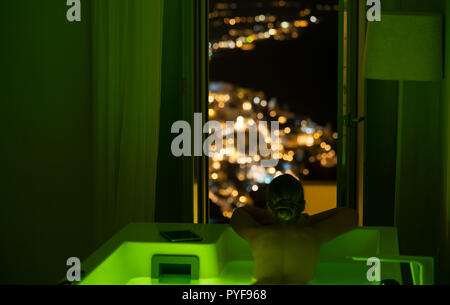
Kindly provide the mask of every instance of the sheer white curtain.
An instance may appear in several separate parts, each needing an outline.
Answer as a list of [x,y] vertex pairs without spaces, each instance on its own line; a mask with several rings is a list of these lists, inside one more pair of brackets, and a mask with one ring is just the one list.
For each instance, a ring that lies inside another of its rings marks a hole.
[[154,220],[154,208],[159,125],[159,116],[161,87],[163,0],[92,0],[93,83],[94,156],[94,216],[96,220],[95,239],[97,243],[103,242],[130,222],[149,222]]

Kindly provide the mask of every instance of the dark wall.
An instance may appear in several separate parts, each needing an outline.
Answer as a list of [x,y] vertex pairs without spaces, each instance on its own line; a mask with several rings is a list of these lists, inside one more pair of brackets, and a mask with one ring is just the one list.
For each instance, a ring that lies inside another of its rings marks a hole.
[[441,230],[443,201],[442,197],[442,164],[441,160],[442,148],[442,129],[440,117],[441,105],[441,82],[405,82],[403,107],[402,108],[401,137],[400,141],[401,149],[399,153],[400,165],[397,173],[398,177],[397,189],[398,193],[398,203],[396,221],[399,233],[400,247],[403,253],[408,254],[434,256],[438,257],[440,250],[440,238],[445,233]]
[[[445,78],[442,84],[441,120],[442,124],[442,131],[441,135],[442,141],[442,160],[443,178],[441,183],[443,191],[442,196],[442,200],[443,204],[441,208],[441,216],[444,220],[441,225],[443,234],[441,243],[442,245],[440,253],[441,261],[442,263],[440,267],[441,269],[439,277],[440,282],[443,283],[450,284],[450,165],[450,124],[449,120],[450,116],[450,51],[447,46],[445,54],[445,68],[444,70]],[[445,45],[450,46],[450,1],[445,1],[446,6],[445,11]]]
[[365,133],[366,141],[365,152],[364,175],[364,225],[369,226],[393,226],[395,215],[395,195],[396,173],[397,134],[398,82],[373,80],[366,80]]
[[0,156],[1,160],[0,181],[0,284],[29,283],[50,284],[58,282],[66,273],[66,259],[72,256],[83,258],[92,250],[91,231],[92,218],[91,210],[91,145],[90,40],[89,7],[83,0],[82,22],[69,23],[66,18],[66,1],[56,0],[8,0],[0,3]]

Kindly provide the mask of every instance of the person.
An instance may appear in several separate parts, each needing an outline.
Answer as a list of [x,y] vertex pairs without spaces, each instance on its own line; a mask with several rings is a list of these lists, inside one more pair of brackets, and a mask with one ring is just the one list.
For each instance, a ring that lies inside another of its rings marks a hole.
[[236,209],[232,215],[231,224],[236,233],[247,241],[251,248],[254,261],[254,277],[256,281],[253,285],[307,285],[315,278],[319,252],[322,245],[343,234],[356,228],[358,219],[356,211],[352,209],[343,207],[334,209],[312,216],[303,213],[305,209],[305,204],[303,187],[300,181],[290,175],[281,175],[273,180],[269,187],[267,210],[248,206]]

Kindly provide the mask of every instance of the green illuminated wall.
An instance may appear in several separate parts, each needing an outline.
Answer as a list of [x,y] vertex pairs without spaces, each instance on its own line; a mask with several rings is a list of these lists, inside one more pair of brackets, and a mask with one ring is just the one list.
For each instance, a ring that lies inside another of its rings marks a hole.
[[66,19],[66,1],[56,0],[3,0],[0,5],[0,153],[1,159],[0,182],[0,284],[54,284],[62,278],[66,271],[66,259],[71,256],[85,257],[95,248],[90,239],[93,220],[91,214],[91,150],[90,43],[89,5],[82,5],[82,22],[70,24]]
[[[401,153],[400,151],[401,165],[398,174],[398,203],[396,217],[396,225],[399,231],[400,250],[406,253],[435,256],[437,260],[437,270],[438,282],[450,282],[450,272],[446,272],[448,256],[445,252],[449,242],[445,240],[445,224],[448,220],[445,210],[449,203],[443,198],[448,188],[445,176],[446,153],[444,148],[449,139],[445,129],[449,117],[441,116],[442,109],[447,107],[449,100],[442,94],[442,90],[448,90],[447,80],[449,75],[446,68],[445,78],[444,82],[405,82],[402,126]],[[407,11],[424,11],[445,13],[445,5],[448,1],[414,1],[399,1],[400,9]],[[447,47],[446,52],[450,52]]]
[[[450,91],[448,62],[450,49],[446,48],[447,65],[445,69],[446,79],[442,82],[404,82],[404,107],[398,109],[395,99],[398,95],[398,88],[396,82],[386,81],[368,80],[366,84],[367,91],[367,107],[366,120],[367,128],[365,204],[365,225],[376,225],[395,224],[399,229],[400,250],[402,254],[437,256],[437,275],[440,282],[450,282],[450,271],[446,262],[450,261],[448,240],[449,202],[450,183],[448,177],[449,170],[448,155],[449,136],[448,127]],[[448,21],[450,5],[450,1],[440,0],[425,1],[415,0],[383,0],[382,5],[384,10],[436,12],[446,13]],[[397,123],[400,130],[400,143],[399,159],[400,165],[398,171],[393,170],[392,165],[396,164],[397,150],[393,145],[385,145],[395,137]],[[386,112],[391,106],[395,106],[394,110],[400,111],[402,119],[398,123],[396,117],[392,117],[393,112]],[[397,205],[395,205],[395,188],[397,188]],[[447,30],[447,41],[450,36]],[[392,179],[394,173],[396,179]]]

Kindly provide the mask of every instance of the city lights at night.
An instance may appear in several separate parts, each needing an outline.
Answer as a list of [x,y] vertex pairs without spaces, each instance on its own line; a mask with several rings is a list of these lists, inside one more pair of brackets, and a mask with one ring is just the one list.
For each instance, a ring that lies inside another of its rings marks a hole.
[[[256,60],[274,52],[277,47],[287,43],[297,41],[294,47],[300,51],[305,49],[312,50],[323,47],[319,45],[312,45],[310,36],[327,30],[331,21],[335,18],[339,8],[335,0],[322,3],[303,1],[211,1],[209,53],[213,78],[210,83],[209,110],[209,119],[221,122],[224,128],[227,121],[235,121],[237,128],[265,122],[276,121],[280,124],[278,153],[274,153],[272,157],[280,161],[276,167],[263,168],[260,163],[261,155],[250,157],[236,151],[234,140],[224,140],[224,146],[234,147],[215,154],[210,160],[209,173],[209,196],[212,204],[218,207],[221,215],[226,218],[230,218],[235,208],[247,205],[262,205],[268,184],[277,176],[288,173],[306,181],[334,180],[337,163],[337,140],[336,123],[330,117],[337,115],[333,107],[326,106],[337,102],[332,98],[315,111],[302,110],[303,106],[321,103],[301,94],[288,99],[278,96],[278,91],[264,88],[253,78],[262,76],[256,71],[264,71],[266,81],[272,80],[273,86],[282,85],[288,86],[299,74],[304,78],[308,77],[308,70],[313,66],[307,58],[291,58],[303,66],[306,72],[289,71],[289,66],[278,59],[271,63]],[[306,91],[308,85],[299,78],[295,91]],[[270,67],[278,64],[287,72],[278,77],[279,70]],[[268,130],[257,130],[266,136],[266,143],[270,144],[270,140],[267,136]],[[220,65],[221,61],[228,59],[228,64]],[[254,60],[256,64],[250,64],[247,59]],[[316,92],[316,99],[320,99]],[[315,121],[320,120],[322,125]]]
[[237,14],[240,12],[244,13],[246,11],[241,9],[242,5],[234,2],[228,3],[222,2],[218,2],[213,5],[213,10],[209,15],[212,31],[213,38],[209,44],[210,52],[210,56],[223,49],[233,49],[237,48],[246,51],[250,51],[254,49],[258,41],[270,39],[281,41],[300,38],[302,31],[314,29],[306,29],[320,23],[320,18],[314,13],[335,12],[339,9],[338,4],[325,4],[319,3],[312,7],[307,7],[303,8],[302,2],[298,1],[277,1],[261,2],[249,1],[258,9],[267,9],[267,13],[259,14],[255,16],[251,15]]

